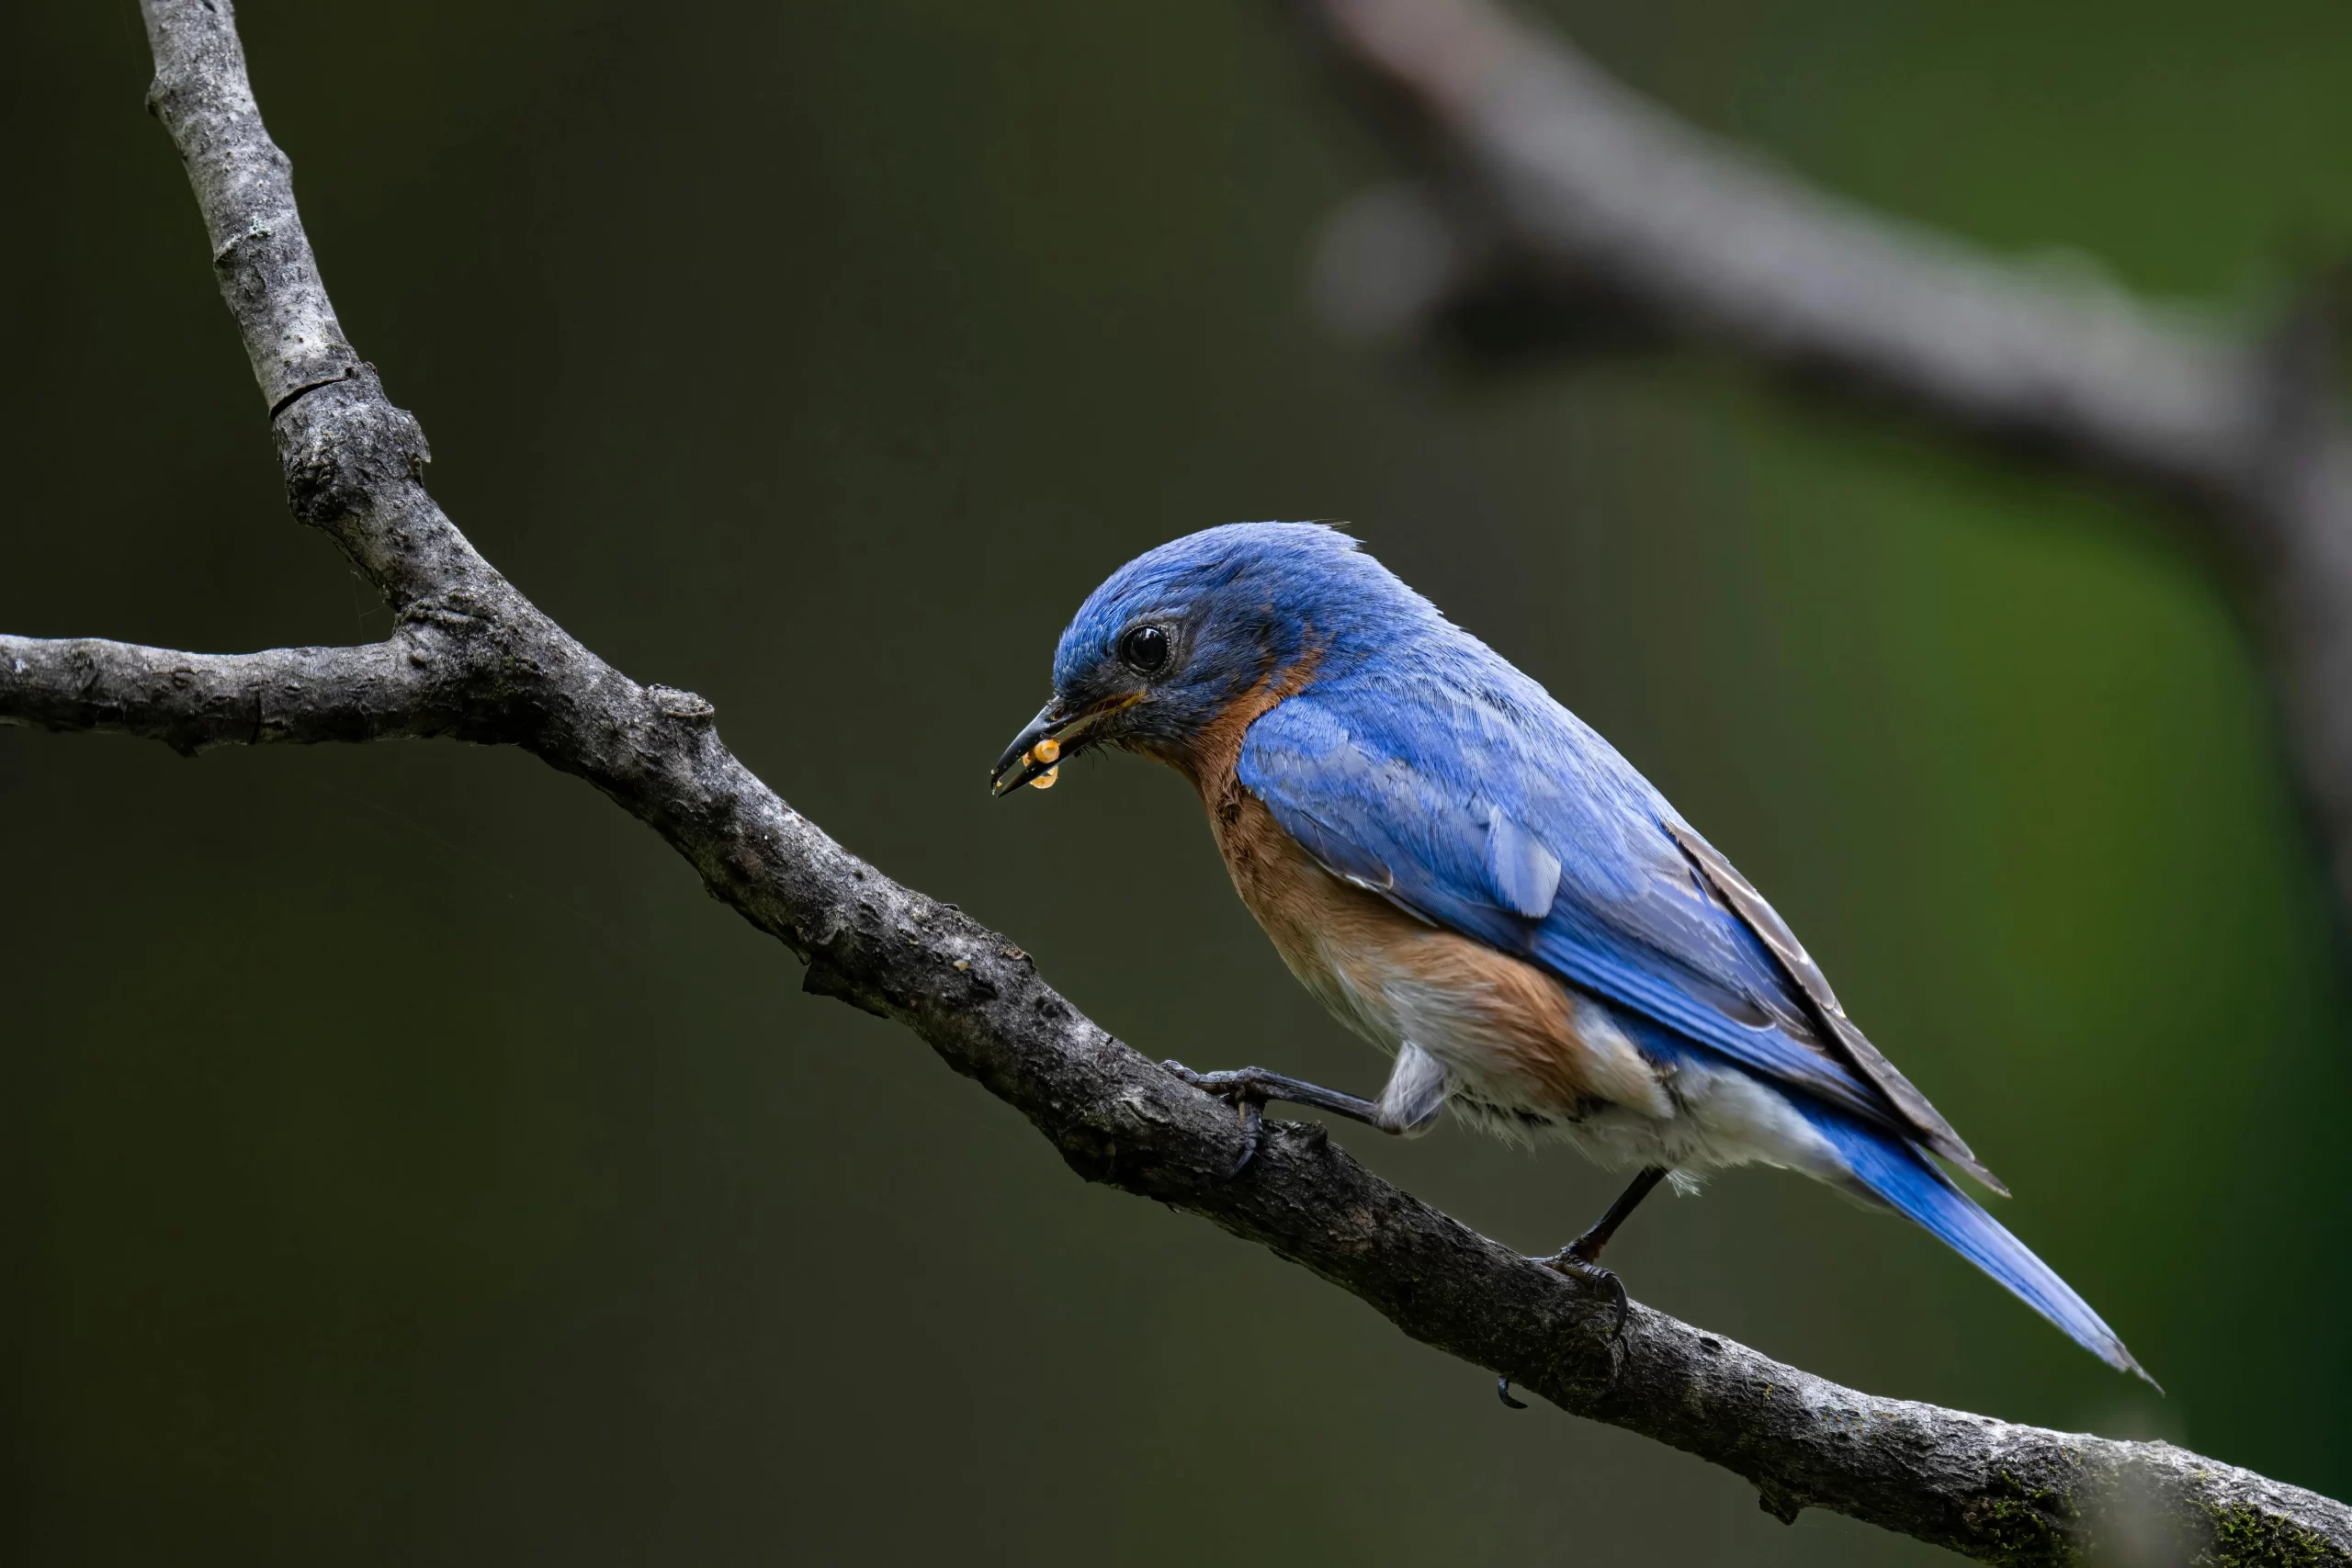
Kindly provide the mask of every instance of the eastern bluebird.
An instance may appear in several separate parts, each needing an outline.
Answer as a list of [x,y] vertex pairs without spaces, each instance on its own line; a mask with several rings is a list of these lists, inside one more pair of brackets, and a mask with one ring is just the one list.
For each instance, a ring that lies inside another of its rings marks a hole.
[[1603,739],[1334,528],[1268,522],[1216,527],[1158,547],[1123,567],[1088,598],[1058,641],[1052,700],[1017,737],[991,775],[996,793],[1053,782],[1057,761],[1099,744],[1143,752],[1182,772],[1199,791],[1237,890],[1296,978],[1345,1025],[1395,1058],[1385,1089],[1370,1101],[1257,1067],[1178,1075],[1238,1107],[1250,1162],[1267,1100],[1317,1107],[1397,1134],[1425,1132],[1443,1109],[1506,1137],[1560,1136],[1605,1167],[1640,1173],[1607,1213],[1550,1264],[1624,1297],[1598,1258],[1616,1227],[1661,1179],[1754,1162],[1798,1170],[1922,1224],[2111,1366],[2147,1375],[2092,1308],[1928,1157],[1931,1153],[2006,1195],[1948,1122],[1847,1017],[1821,971],[1766,900]]

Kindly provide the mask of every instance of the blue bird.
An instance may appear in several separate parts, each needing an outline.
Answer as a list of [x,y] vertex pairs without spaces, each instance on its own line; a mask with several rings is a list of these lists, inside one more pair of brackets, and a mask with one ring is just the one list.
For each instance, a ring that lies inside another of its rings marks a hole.
[[1248,1166],[1269,1100],[1315,1107],[1407,1136],[1427,1131],[1443,1110],[1506,1137],[1559,1136],[1606,1168],[1638,1171],[1623,1196],[1549,1264],[1624,1300],[1622,1284],[1597,1261],[1619,1224],[1660,1181],[1755,1162],[1796,1170],[1920,1224],[2113,1368],[2147,1375],[2095,1310],[1946,1175],[1931,1155],[2007,1195],[1950,1124],[1848,1018],[1821,971],[1765,898],[1602,738],[1335,528],[1265,522],[1210,528],[1154,549],[1122,567],[1088,598],[1058,641],[1052,701],[1020,732],[991,774],[996,793],[1053,783],[1059,761],[1095,745],[1136,750],[1174,767],[1197,787],[1236,888],[1295,977],[1345,1025],[1394,1058],[1386,1087],[1371,1101],[1257,1067],[1179,1076],[1237,1106]]

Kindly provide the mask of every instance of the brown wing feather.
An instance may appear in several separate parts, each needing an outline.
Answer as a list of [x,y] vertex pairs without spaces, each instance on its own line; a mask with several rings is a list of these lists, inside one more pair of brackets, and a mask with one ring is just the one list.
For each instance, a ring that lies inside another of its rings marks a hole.
[[1951,1161],[1991,1190],[2007,1197],[2009,1190],[1982,1164],[1932,1104],[1868,1039],[1846,1015],[1825,976],[1772,907],[1712,845],[1688,828],[1670,822],[1665,824],[1700,876],[1769,950],[1805,1000],[1833,1051],[1855,1073],[1878,1089],[1928,1148]]

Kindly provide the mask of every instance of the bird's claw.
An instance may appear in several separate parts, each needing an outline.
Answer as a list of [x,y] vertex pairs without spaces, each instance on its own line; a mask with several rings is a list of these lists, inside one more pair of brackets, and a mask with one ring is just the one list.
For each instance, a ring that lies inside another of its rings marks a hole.
[[[1600,1265],[1585,1250],[1589,1240],[1580,1240],[1556,1254],[1534,1259],[1587,1288],[1605,1293],[1613,1307],[1610,1339],[1612,1346],[1623,1340],[1630,1316],[1630,1299],[1620,1277],[1613,1271]],[[1511,1396],[1508,1376],[1498,1380],[1497,1394],[1504,1405],[1516,1410],[1528,1407]]]
[[1238,1158],[1224,1179],[1229,1181],[1241,1176],[1252,1164],[1260,1149],[1263,1126],[1263,1109],[1268,1097],[1248,1071],[1229,1069],[1202,1074],[1171,1058],[1161,1063],[1162,1068],[1193,1087],[1233,1106],[1240,1124],[1242,1145]]
[[1630,1315],[1630,1300],[1623,1281],[1615,1272],[1587,1258],[1571,1247],[1555,1255],[1538,1259],[1548,1267],[1590,1289],[1605,1292],[1613,1305],[1613,1318],[1611,1337],[1612,1341],[1623,1339]]

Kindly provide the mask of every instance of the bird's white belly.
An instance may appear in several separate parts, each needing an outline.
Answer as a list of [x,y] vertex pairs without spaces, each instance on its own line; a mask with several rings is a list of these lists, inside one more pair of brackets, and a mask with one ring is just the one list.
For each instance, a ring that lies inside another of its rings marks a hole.
[[1835,1182],[1847,1174],[1845,1161],[1782,1094],[1736,1067],[1703,1066],[1687,1062],[1665,1070],[1665,1086],[1674,1111],[1662,1118],[1612,1105],[1600,1106],[1589,1116],[1548,1129],[1607,1168],[1619,1169],[1652,1166],[1697,1174],[1752,1163],[1788,1168]]

